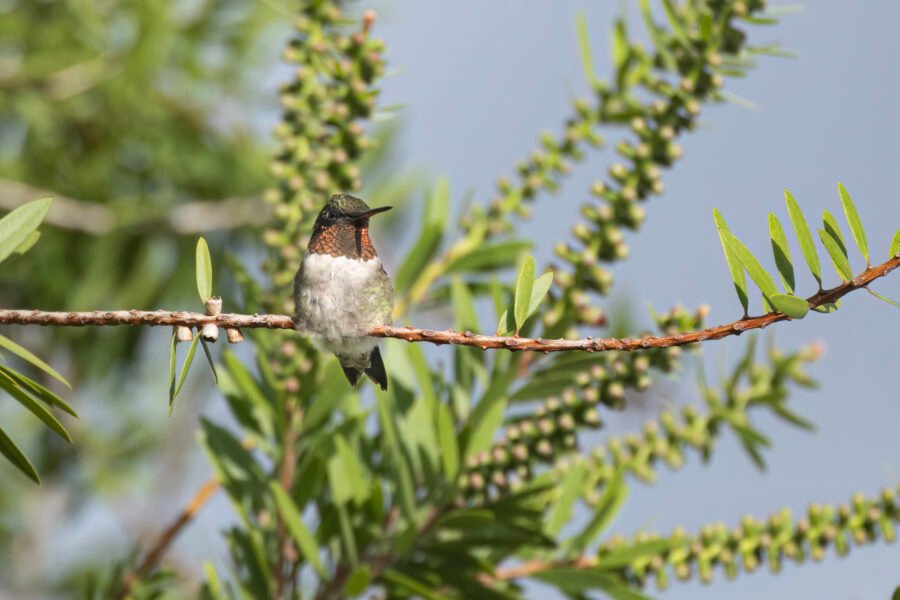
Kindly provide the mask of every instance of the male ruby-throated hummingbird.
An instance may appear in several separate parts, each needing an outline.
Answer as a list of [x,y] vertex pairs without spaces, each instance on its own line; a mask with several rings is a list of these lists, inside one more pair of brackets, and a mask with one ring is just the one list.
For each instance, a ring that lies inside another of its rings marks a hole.
[[363,373],[383,389],[387,390],[387,377],[376,339],[365,335],[372,327],[391,324],[393,305],[393,283],[386,273],[369,237],[369,218],[392,207],[371,208],[358,198],[344,193],[333,195],[318,214],[306,255],[294,280],[295,320],[298,331],[307,334],[320,349],[336,355],[351,385],[355,385]]

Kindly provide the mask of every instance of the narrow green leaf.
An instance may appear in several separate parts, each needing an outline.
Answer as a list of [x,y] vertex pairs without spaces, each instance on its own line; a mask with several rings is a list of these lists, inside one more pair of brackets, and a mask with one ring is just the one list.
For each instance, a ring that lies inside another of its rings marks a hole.
[[636,560],[646,557],[659,555],[673,546],[673,541],[669,539],[657,539],[632,544],[625,547],[619,548],[599,557],[598,569],[603,570],[616,570],[629,565]]
[[749,300],[745,276],[743,267],[734,252],[726,241],[724,236],[729,230],[726,222],[720,212],[714,208],[713,210],[714,220],[719,234],[720,240],[729,270],[732,277],[735,289],[743,308],[745,316],[748,312]]
[[212,296],[212,262],[208,246],[206,240],[201,236],[198,240],[196,247],[196,279],[198,292],[201,298],[201,302],[204,302]]
[[868,266],[870,262],[869,252],[866,234],[855,206],[849,194],[841,182],[838,187],[843,209],[855,241]]
[[300,512],[288,494],[277,481],[270,481],[270,488],[278,508],[287,528],[302,556],[315,570],[318,575],[323,578],[327,576],[327,572],[321,560],[319,553],[319,546],[313,535],[303,522]]
[[0,429],[0,454],[2,454],[17,468],[24,474],[37,484],[40,485],[40,478],[35,468],[25,455],[5,432],[1,427]]
[[[403,597],[409,597],[410,592],[414,596],[423,598],[427,600],[441,600],[446,597],[431,586],[423,583],[392,568],[386,570],[382,576],[384,580],[394,586],[400,587],[405,593]],[[389,592],[387,597],[394,597]]]
[[531,243],[523,241],[510,241],[493,244],[486,244],[480,245],[452,260],[446,267],[446,273],[489,271],[513,266],[521,253],[531,247]]
[[[336,452],[328,461],[329,483],[334,485],[333,492],[335,496],[335,501],[343,503],[352,500],[360,505],[368,499],[370,490],[368,480],[356,454],[342,434],[336,434],[334,438]],[[342,490],[338,493],[337,488]]]
[[354,571],[348,578],[343,590],[345,595],[352,598],[361,594],[368,588],[371,582],[371,573],[368,566],[362,565]]
[[214,381],[218,384],[219,379],[215,365],[206,341],[201,338],[201,344],[206,358],[214,376]]
[[824,230],[836,240],[843,254],[849,258],[849,254],[846,245],[842,231],[835,217],[826,209],[823,213],[823,220]]
[[868,288],[866,288],[869,293],[879,299],[885,302],[894,306],[900,307],[900,303],[897,302],[878,293]]
[[503,311],[499,319],[497,328],[496,335],[501,336],[505,336],[515,332],[515,324],[512,312],[507,309]]
[[359,558],[355,536],[355,532],[350,522],[350,519],[346,504],[339,503],[334,506],[337,513],[341,536],[348,561],[351,567],[355,569],[359,567]]
[[24,360],[48,374],[66,386],[71,390],[71,384],[61,375],[49,365],[38,357],[25,348],[15,342],[4,336],[0,335],[0,347],[4,348],[15,354]]
[[437,404],[437,429],[441,455],[441,460],[445,476],[448,481],[454,481],[459,470],[459,451],[457,435],[454,426],[452,413],[449,408],[445,403],[442,402]]
[[825,314],[829,314],[835,312],[840,308],[841,303],[840,299],[834,303],[828,303],[815,307],[813,310],[817,312]]
[[671,0],[661,0],[663,7],[673,33],[678,40],[688,49],[693,48],[684,25],[676,7]]
[[0,372],[4,373],[12,379],[21,387],[26,388],[39,399],[43,401],[47,404],[58,408],[78,419],[78,414],[69,404],[56,394],[41,384],[3,365],[0,365]]
[[180,392],[192,363],[195,355],[200,336],[199,331],[194,337],[189,348],[182,367],[174,392],[170,401],[169,409],[170,415],[174,405],[174,400]]
[[900,600],[900,586],[898,586],[894,591],[892,595],[891,600]]
[[787,207],[792,224],[794,230],[801,248],[802,253],[811,272],[818,283],[820,290],[822,286],[821,270],[818,256],[811,233],[804,216],[797,202],[789,191],[785,189],[785,198]]
[[169,374],[169,401],[170,407],[174,401],[175,389],[176,365],[176,344],[177,334],[175,329],[173,326],[173,330],[170,345]]
[[39,226],[49,210],[53,200],[49,197],[29,202],[15,209],[0,219],[0,263],[19,248]]
[[809,305],[805,299],[785,294],[774,294],[769,299],[775,309],[794,319],[801,319],[805,317],[809,310]]
[[847,256],[840,244],[833,234],[824,230],[818,230],[819,236],[828,253],[839,276],[848,281],[853,279],[853,275],[852,270]]
[[0,373],[0,388],[9,394],[25,408],[43,422],[63,439],[69,443],[72,443],[72,438],[65,428],[48,409],[18,386],[14,380],[9,377],[4,373]]
[[403,292],[409,289],[421,274],[440,246],[446,226],[449,221],[450,189],[448,180],[443,177],[437,181],[433,190],[427,198],[421,226],[418,238],[399,269],[394,280],[395,288],[398,292]]
[[590,40],[586,18],[583,12],[579,12],[576,16],[577,39],[580,52],[582,66],[586,79],[589,84],[593,84],[596,78],[590,45]]
[[613,59],[613,63],[617,71],[621,71],[628,60],[630,50],[628,42],[626,24],[624,20],[620,18],[615,20],[613,30],[612,49]]
[[553,281],[553,273],[548,272],[535,279],[534,283],[528,311],[529,317],[535,313],[552,285]]
[[777,401],[770,404],[771,407],[776,416],[789,423],[808,431],[815,431],[815,424],[787,408],[786,404],[782,401]]
[[399,504],[405,516],[411,523],[415,522],[415,494],[413,486],[413,478],[406,460],[403,455],[398,437],[395,418],[396,408],[392,401],[391,396],[387,393],[376,389],[376,405],[389,461],[393,468],[395,480],[399,497]]
[[28,252],[39,240],[41,236],[40,232],[35,230],[31,232],[28,236],[14,251],[15,254],[22,255]]
[[772,250],[781,281],[787,294],[793,294],[795,283],[794,272],[788,243],[782,226],[776,215],[773,212],[769,212],[769,226]]
[[628,489],[624,481],[623,473],[620,469],[607,484],[595,508],[594,514],[581,533],[571,539],[568,544],[573,551],[582,552],[606,529],[621,507],[628,495]]
[[900,255],[900,229],[898,229],[895,234],[890,246],[889,253],[890,257],[894,257]]
[[586,473],[584,464],[579,462],[569,469],[561,483],[561,490],[559,496],[549,512],[544,530],[547,535],[552,537],[556,536],[570,519],[576,502],[582,490]]
[[227,596],[225,594],[217,572],[214,566],[210,561],[205,560],[202,567],[205,580],[205,591],[215,600],[226,600]]
[[535,266],[533,256],[527,256],[524,261],[519,273],[515,291],[514,310],[517,335],[527,319],[534,283],[534,274]]
[[[737,238],[728,231],[723,231],[722,235],[751,278],[763,294],[766,300],[773,295],[778,293],[777,286],[771,275],[767,272],[744,244]],[[766,310],[771,309],[767,305]],[[768,304],[767,300],[764,304]]]

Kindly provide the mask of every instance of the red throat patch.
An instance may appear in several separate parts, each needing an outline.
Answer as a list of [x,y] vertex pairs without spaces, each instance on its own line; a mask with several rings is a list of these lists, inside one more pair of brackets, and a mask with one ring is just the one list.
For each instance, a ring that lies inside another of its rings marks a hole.
[[368,229],[368,220],[356,224],[351,222],[338,222],[330,225],[317,228],[313,233],[308,246],[308,252],[316,254],[327,254],[335,257],[342,256],[364,260],[369,260],[375,258],[377,254],[370,240]]

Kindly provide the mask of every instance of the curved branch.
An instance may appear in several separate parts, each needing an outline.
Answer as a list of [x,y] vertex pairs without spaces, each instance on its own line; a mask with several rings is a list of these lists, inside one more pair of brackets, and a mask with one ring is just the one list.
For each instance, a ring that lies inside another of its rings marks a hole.
[[[667,336],[649,336],[638,338],[538,339],[485,335],[457,331],[385,326],[373,328],[369,333],[372,337],[401,339],[410,342],[424,342],[470,346],[486,349],[505,349],[517,351],[536,351],[545,353],[567,351],[603,352],[608,351],[635,351],[653,348],[664,348],[720,339],[791,319],[782,313],[774,312],[758,316],[745,318],[729,323],[692,332]],[[210,324],[228,329],[251,328],[294,329],[293,317],[287,315],[248,315],[228,313],[212,316],[196,312],[168,311],[137,311],[49,312],[45,311],[1,309],[0,324],[56,326],[104,326],[127,325],[200,327]],[[869,268],[857,277],[836,287],[819,292],[806,299],[811,308],[833,303],[849,293],[865,288],[875,280],[885,276],[900,266],[900,254],[885,262]]]
[[160,535],[156,542],[133,572],[129,572],[123,577],[122,586],[116,596],[117,600],[126,598],[134,583],[149,574],[156,566],[163,555],[177,536],[186,525],[190,523],[199,511],[219,488],[221,484],[213,477],[204,483],[197,491],[189,502],[176,518]]

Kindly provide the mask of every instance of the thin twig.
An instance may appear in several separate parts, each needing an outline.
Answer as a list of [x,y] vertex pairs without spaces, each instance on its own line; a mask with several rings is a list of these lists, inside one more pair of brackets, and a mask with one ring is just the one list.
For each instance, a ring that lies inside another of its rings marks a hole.
[[[297,435],[296,427],[302,420],[302,409],[292,405],[288,407],[289,414],[284,434],[284,446],[280,468],[280,484],[286,493],[290,494],[293,485],[296,466],[295,444]],[[285,587],[286,581],[284,567],[287,560],[291,562],[291,572],[297,560],[297,554],[293,549],[293,542],[288,539],[285,523],[279,510],[276,515],[277,560],[275,564],[276,589],[275,594],[275,600],[283,600],[285,596]]]
[[555,568],[564,567],[579,569],[588,569],[594,567],[598,564],[598,558],[591,556],[583,556],[570,560],[566,560],[548,561],[539,559],[527,561],[515,566],[497,570],[491,575],[485,575],[483,579],[483,583],[489,583],[493,581],[506,581],[528,577],[541,572]]
[[[691,332],[667,336],[648,336],[637,338],[536,339],[476,334],[469,332],[385,326],[374,328],[368,332],[372,337],[401,339],[410,342],[425,342],[479,347],[483,349],[505,349],[517,351],[536,351],[544,353],[566,351],[602,352],[607,351],[635,351],[653,348],[665,348],[720,339],[791,319],[782,313],[774,312],[758,316],[745,318],[729,323]],[[137,311],[50,312],[31,310],[5,310],[0,310],[0,324],[60,326],[103,326],[128,325],[201,327],[209,323],[225,328],[249,328],[294,329],[294,321],[290,315],[261,315],[223,314],[212,316],[195,312]],[[811,308],[833,303],[847,294],[863,288],[900,266],[900,254],[885,262],[868,269],[851,281],[846,281],[831,289],[821,291],[806,299]]]
[[116,596],[117,600],[125,599],[135,582],[148,575],[156,566],[163,555],[180,532],[190,522],[209,499],[220,487],[219,481],[213,478],[206,481],[197,491],[189,502],[172,523],[162,532],[157,540],[134,571],[127,573],[123,578],[122,587]]
[[107,205],[73,198],[49,190],[39,189],[17,181],[0,178],[0,209],[12,210],[38,197],[52,196],[55,200],[44,222],[60,228],[95,235],[104,235],[118,229],[150,229],[184,235],[219,230],[227,230],[261,225],[270,218],[270,208],[258,197],[238,197],[184,202],[170,206],[160,206],[158,211],[150,210],[134,216],[132,211],[126,216]]

